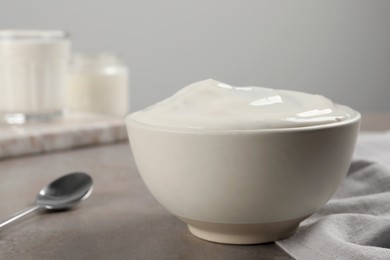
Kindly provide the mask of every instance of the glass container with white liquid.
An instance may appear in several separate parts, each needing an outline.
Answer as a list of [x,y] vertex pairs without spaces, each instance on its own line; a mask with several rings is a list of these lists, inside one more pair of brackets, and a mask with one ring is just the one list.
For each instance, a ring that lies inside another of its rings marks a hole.
[[66,83],[68,66],[70,53],[70,39],[68,33],[56,30],[52,31],[42,30],[0,30],[0,122],[4,123],[15,124],[36,121],[48,120],[60,117],[62,114],[64,99],[63,91]]
[[70,112],[83,112],[108,115],[118,117],[123,117],[129,113],[129,69],[121,57],[116,54],[110,53],[80,53],[73,55],[69,71],[69,79],[66,93],[66,106]]

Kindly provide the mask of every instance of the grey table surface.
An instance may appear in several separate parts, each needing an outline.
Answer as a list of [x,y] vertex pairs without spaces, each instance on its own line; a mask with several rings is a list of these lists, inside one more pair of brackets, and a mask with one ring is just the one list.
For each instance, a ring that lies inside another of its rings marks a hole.
[[83,171],[90,173],[94,179],[94,191],[90,198],[71,211],[47,214],[34,214],[0,231],[0,259],[214,259],[271,259],[282,260],[293,259],[273,243],[259,245],[241,246],[217,244],[201,240],[191,235],[184,224],[160,206],[147,190],[140,177],[135,166],[128,143],[119,144],[98,146],[39,155],[0,160],[0,195],[2,199],[0,205],[0,220],[8,217],[32,203],[38,191],[51,180],[68,172]]

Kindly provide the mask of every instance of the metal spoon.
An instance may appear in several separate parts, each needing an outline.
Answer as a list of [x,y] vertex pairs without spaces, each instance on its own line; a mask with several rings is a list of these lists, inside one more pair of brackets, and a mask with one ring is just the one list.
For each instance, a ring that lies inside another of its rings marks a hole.
[[18,213],[9,219],[0,224],[0,228],[1,228],[27,215],[40,209],[44,208],[48,210],[65,210],[70,208],[74,206],[82,200],[86,199],[92,192],[93,186],[92,187],[93,182],[91,177],[85,173],[77,172],[65,175],[57,179],[52,182],[47,186],[41,189],[39,193],[36,198],[35,206],[22,211]]

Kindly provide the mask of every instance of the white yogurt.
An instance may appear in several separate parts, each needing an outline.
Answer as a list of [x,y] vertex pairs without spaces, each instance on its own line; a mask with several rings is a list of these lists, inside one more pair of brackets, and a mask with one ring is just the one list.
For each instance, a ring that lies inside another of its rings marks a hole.
[[194,83],[182,89],[170,97],[144,110],[133,114],[132,119],[146,124],[177,128],[242,130],[247,129],[268,129],[301,127],[326,124],[343,121],[353,117],[356,113],[351,108],[333,103],[332,101],[322,96],[287,90],[272,89],[260,87],[236,87],[211,79]]

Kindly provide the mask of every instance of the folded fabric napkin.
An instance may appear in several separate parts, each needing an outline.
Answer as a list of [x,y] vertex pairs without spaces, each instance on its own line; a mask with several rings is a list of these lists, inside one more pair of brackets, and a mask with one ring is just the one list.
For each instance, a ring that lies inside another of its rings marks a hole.
[[359,136],[353,160],[348,175],[330,201],[317,212],[301,223],[296,233],[291,237],[277,242],[277,244],[292,256],[297,259],[390,259],[390,132],[382,133],[363,133]]

